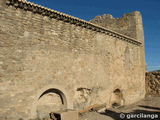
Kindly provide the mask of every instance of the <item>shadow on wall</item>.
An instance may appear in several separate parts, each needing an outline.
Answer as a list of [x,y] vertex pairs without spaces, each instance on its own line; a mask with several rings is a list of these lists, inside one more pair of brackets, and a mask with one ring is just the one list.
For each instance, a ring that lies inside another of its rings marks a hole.
[[49,89],[44,92],[40,95],[39,99],[43,97],[45,95],[50,93],[54,93],[58,95],[59,95],[60,99],[61,97],[62,104],[67,105],[67,103],[65,95],[63,94],[64,93],[59,90],[54,88],[50,88],[52,89]]
[[[110,110],[106,110],[105,113],[101,113],[101,114],[106,115],[111,117],[115,120],[160,120],[160,108],[148,106],[139,106],[144,108],[151,109],[149,110],[143,110],[137,109],[132,112],[128,113],[121,113],[114,111]],[[153,110],[155,111],[152,111]]]
[[117,108],[124,105],[124,100],[123,95],[120,89],[119,90],[118,88],[114,90],[111,96],[110,102],[112,107],[115,108]]
[[41,119],[45,118],[49,116],[49,113],[57,111],[63,110],[67,108],[67,101],[65,95],[61,91],[57,89],[52,88],[50,89],[49,89],[43,92],[40,96],[38,100],[37,109],[37,117]]

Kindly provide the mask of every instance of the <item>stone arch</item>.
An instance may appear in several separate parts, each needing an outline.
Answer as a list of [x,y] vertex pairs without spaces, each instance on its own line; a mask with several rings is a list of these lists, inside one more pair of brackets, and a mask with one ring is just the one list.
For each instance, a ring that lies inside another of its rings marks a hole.
[[58,94],[58,97],[59,95],[61,101],[63,105],[62,109],[73,109],[73,102],[72,97],[70,93],[64,89],[64,86],[56,85],[57,84],[53,85],[49,85],[42,88],[38,90],[33,99],[32,106],[31,106],[32,108],[30,112],[31,112],[30,117],[30,119],[34,119],[37,118],[38,114],[37,107],[39,103],[38,103],[40,99],[49,93],[53,93]]
[[65,96],[63,92],[58,89],[52,88],[46,90],[39,96],[37,106],[37,114],[38,118],[44,118],[50,115],[49,114],[49,113],[59,111],[66,109],[67,109],[67,101]]
[[62,103],[66,108],[67,106],[67,101],[65,96],[63,92],[58,89],[52,88],[49,89],[43,92],[40,96],[38,100],[39,100],[45,95],[50,93],[54,93],[58,95],[60,98]]
[[112,92],[112,93],[110,101],[111,106],[114,108],[119,107],[124,105],[124,100],[122,91],[118,88],[116,89]]

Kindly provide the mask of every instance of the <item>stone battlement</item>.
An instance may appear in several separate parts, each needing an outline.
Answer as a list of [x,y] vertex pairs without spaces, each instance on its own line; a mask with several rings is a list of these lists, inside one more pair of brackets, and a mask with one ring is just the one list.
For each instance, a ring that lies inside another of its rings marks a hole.
[[127,42],[133,44],[140,46],[141,44],[141,42],[139,42],[135,39],[119,33],[114,31],[97,25],[87,21],[80,19],[76,17],[71,16],[57,11],[50,9],[46,7],[41,6],[27,1],[25,0],[7,0],[6,3],[7,5],[11,5],[17,8],[19,8],[23,9],[27,11],[31,11],[35,13],[40,14],[44,16],[48,16],[48,17],[64,21],[64,22],[68,22],[68,23],[77,25],[78,26],[84,27],[88,29],[106,34],[117,38]]

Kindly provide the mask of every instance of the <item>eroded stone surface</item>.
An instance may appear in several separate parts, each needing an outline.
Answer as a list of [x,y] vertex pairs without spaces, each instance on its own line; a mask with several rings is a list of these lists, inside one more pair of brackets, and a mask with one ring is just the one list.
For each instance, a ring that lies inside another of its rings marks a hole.
[[141,46],[133,44],[114,36],[104,33],[92,30],[92,29],[73,24],[45,16],[13,6],[7,6],[5,0],[1,0],[0,3],[0,102],[0,120],[5,118],[11,120],[16,120],[20,118],[27,119],[36,117],[38,113],[38,108],[39,104],[44,104],[49,101],[50,104],[59,106],[60,101],[59,97],[55,96],[52,103],[49,98],[39,98],[47,90],[53,89],[53,94],[60,93],[62,102],[65,108],[70,109],[82,109],[90,105],[107,103],[107,107],[112,107],[111,97],[115,89],[120,89],[123,95],[124,102],[125,105],[130,104],[144,97],[145,93],[145,70],[144,47],[143,29],[141,15],[138,13],[133,13],[134,18],[133,19],[136,23],[135,31],[133,31],[136,36],[137,41],[142,42]]

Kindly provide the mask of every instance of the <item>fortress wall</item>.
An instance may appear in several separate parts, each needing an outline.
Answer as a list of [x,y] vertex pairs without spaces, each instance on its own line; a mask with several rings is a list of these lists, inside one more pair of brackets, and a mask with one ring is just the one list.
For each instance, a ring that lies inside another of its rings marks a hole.
[[120,18],[115,18],[111,15],[109,14],[105,14],[101,16],[97,16],[91,20],[89,21],[91,22],[107,28],[118,32],[131,37],[133,38],[137,38],[136,27],[136,22],[137,24],[136,20],[137,22],[136,14],[140,14],[138,13],[140,12],[136,11],[131,13],[125,14]]
[[[141,77],[142,81],[141,81],[143,86],[144,85],[145,73],[146,66],[145,61],[145,50],[144,45],[145,47],[144,38],[144,34],[142,18],[141,13],[138,11],[134,11],[134,12],[126,14],[125,14],[120,18],[115,18],[111,15],[109,14],[105,14],[101,16],[97,16],[91,20],[89,21],[95,24],[99,25],[108,29],[113,30],[117,32],[133,38],[134,38],[138,41],[142,43],[140,47],[138,48],[139,50],[134,54],[138,54],[140,66],[139,66],[141,70],[140,71],[141,75],[140,74],[139,78]],[[135,61],[136,63],[137,61],[137,60]],[[133,98],[131,97],[130,97],[131,99]]]
[[145,91],[144,78],[141,66],[140,47],[136,45],[123,41],[118,38],[104,34],[104,33],[94,31],[90,29],[47,17],[35,13],[10,6],[6,6],[5,0],[0,1],[0,95],[0,118],[4,120],[4,116],[9,119],[25,118],[26,119],[36,117],[37,113],[36,112],[39,99],[43,92],[51,88],[53,89],[57,89],[65,95],[68,109],[82,109],[93,104],[98,104],[107,103],[107,106],[111,106],[112,102],[112,94],[115,89],[120,89],[123,94],[124,103],[125,105],[130,104],[144,97]]
[[[113,16],[109,14],[105,14],[101,16],[97,16],[91,20],[89,21],[93,23],[109,29],[125,35],[136,39],[138,41],[142,43],[140,49],[141,49],[140,52],[141,56],[140,54],[141,60],[141,66],[143,69],[143,74],[146,74],[145,73],[145,50],[144,45],[145,47],[144,38],[144,34],[142,18],[141,14],[139,11],[135,11],[131,13],[125,14],[120,18],[114,18]],[[144,75],[142,75],[144,76],[146,75]]]

